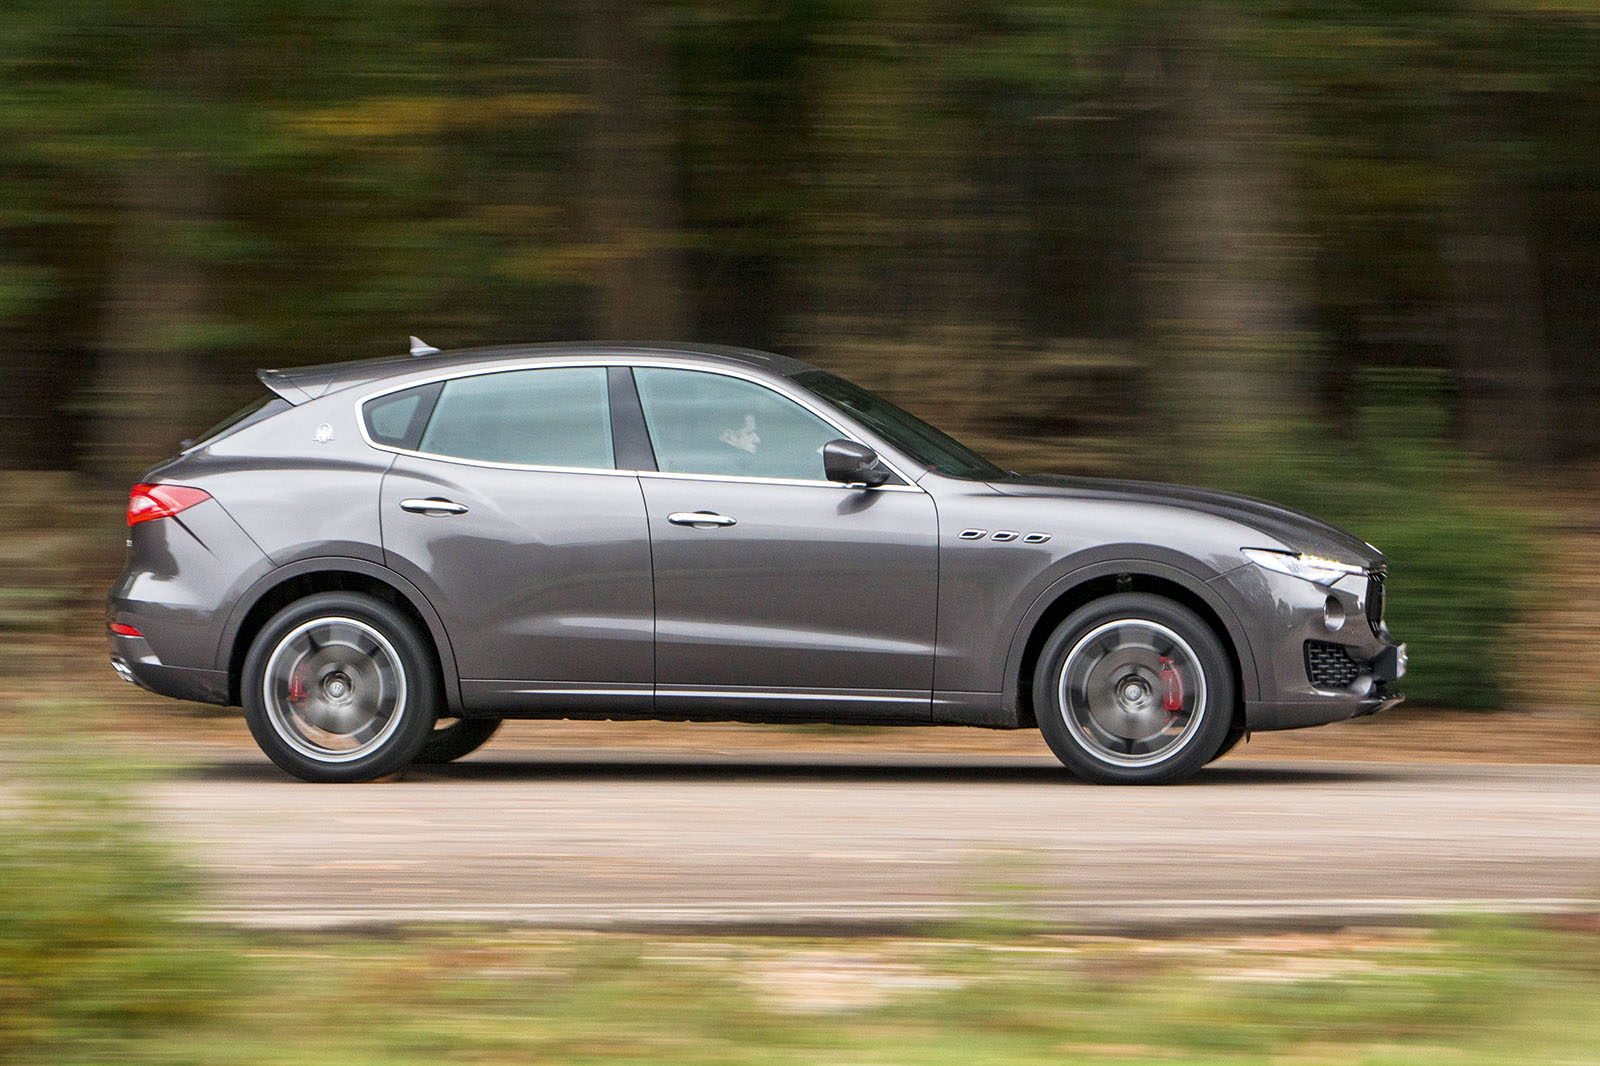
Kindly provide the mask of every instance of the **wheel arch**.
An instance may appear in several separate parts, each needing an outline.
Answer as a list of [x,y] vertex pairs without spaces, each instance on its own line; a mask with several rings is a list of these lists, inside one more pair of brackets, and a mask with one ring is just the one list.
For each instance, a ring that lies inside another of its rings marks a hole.
[[1258,685],[1255,663],[1248,638],[1233,609],[1209,586],[1177,567],[1149,560],[1125,559],[1098,562],[1066,574],[1041,593],[1020,624],[1006,664],[1004,703],[1014,711],[1019,727],[1036,725],[1031,692],[1034,671],[1040,654],[1051,633],[1069,614],[1091,601],[1121,591],[1144,592],[1164,596],[1192,610],[1216,633],[1226,651],[1235,681],[1235,705],[1232,710],[1234,728],[1243,729],[1245,701],[1256,698]]
[[363,593],[387,603],[410,617],[435,656],[443,686],[446,706],[451,711],[461,711],[459,677],[449,638],[436,611],[419,589],[390,569],[368,561],[349,557],[303,559],[277,569],[259,579],[238,601],[228,620],[219,643],[217,668],[227,673],[230,705],[239,705],[243,664],[253,640],[270,618],[289,603],[316,593],[334,591]]

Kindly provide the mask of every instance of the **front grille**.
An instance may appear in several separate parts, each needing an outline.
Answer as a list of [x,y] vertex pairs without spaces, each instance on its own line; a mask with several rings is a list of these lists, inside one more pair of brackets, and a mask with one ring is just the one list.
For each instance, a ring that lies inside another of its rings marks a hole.
[[1378,635],[1383,622],[1386,593],[1386,575],[1383,570],[1370,571],[1365,599],[1365,609],[1367,619],[1374,635]]
[[1360,673],[1360,665],[1352,659],[1344,646],[1321,641],[1307,641],[1304,645],[1307,675],[1312,685],[1318,688],[1339,689],[1348,687]]

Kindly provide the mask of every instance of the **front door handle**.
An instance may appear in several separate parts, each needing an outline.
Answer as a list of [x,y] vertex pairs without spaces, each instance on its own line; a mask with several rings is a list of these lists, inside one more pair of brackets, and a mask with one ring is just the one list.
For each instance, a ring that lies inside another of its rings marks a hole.
[[695,512],[676,512],[669,514],[668,521],[673,524],[702,528],[724,527],[736,525],[736,520],[731,517],[707,511],[697,511]]
[[442,498],[413,499],[402,499],[399,505],[404,511],[436,516],[465,514],[469,510],[467,506]]

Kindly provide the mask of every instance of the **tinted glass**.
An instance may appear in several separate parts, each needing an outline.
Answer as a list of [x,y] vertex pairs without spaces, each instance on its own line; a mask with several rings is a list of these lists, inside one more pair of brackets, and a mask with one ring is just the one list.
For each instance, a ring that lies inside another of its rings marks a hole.
[[440,390],[438,382],[383,396],[364,405],[363,413],[369,435],[375,442],[392,446],[414,449]]
[[418,450],[445,456],[524,465],[609,469],[614,465],[605,367],[583,367],[524,370],[459,378],[446,382]]
[[635,368],[635,378],[659,469],[668,472],[826,481],[821,451],[826,442],[842,437],[835,428],[780,394],[753,382],[712,373],[658,368]]
[[846,380],[820,370],[797,373],[792,379],[826,402],[852,415],[903,451],[934,471],[957,478],[988,480],[1004,477],[1005,471],[958,441],[886,400]]

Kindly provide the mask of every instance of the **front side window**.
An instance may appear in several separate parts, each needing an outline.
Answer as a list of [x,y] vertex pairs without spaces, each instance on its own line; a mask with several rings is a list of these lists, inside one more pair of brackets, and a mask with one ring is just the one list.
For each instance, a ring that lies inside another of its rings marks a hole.
[[582,367],[520,370],[458,378],[445,383],[417,450],[442,456],[522,465],[601,469],[614,469],[606,367]]
[[659,470],[663,472],[826,481],[821,450],[827,442],[842,437],[837,429],[781,394],[753,382],[710,372],[642,367],[633,371]]

